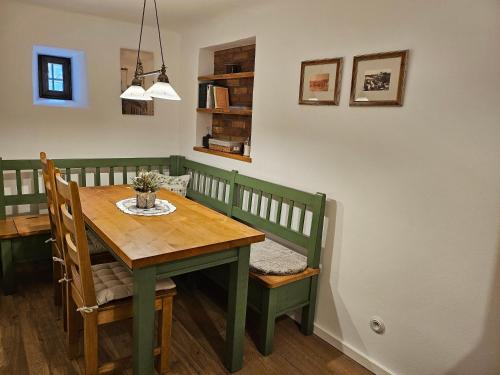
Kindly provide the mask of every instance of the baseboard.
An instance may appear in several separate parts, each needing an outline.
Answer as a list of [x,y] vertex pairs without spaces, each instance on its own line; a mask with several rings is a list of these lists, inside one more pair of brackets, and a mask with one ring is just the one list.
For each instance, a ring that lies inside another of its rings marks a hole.
[[[314,323],[314,328],[313,333],[340,351],[344,354],[360,364],[377,375],[395,375],[395,374],[364,354],[360,352],[356,349],[349,345],[344,343],[334,335],[330,332],[320,326],[316,323]],[[297,314],[288,314],[291,318],[299,322],[300,320]]]

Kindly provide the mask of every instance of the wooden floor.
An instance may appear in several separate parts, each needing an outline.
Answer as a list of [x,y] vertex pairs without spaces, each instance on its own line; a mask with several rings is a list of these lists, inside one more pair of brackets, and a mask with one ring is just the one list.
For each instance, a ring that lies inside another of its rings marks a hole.
[[[84,374],[82,357],[77,360],[71,361],[67,359],[60,315],[53,306],[51,282],[45,277],[40,280],[27,280],[18,288],[18,292],[12,296],[0,296],[0,374],[33,375]],[[178,282],[179,293],[174,302],[173,340],[171,366],[171,374],[187,375],[228,374],[221,362],[224,345],[224,335],[225,325],[223,296],[220,292],[214,293],[215,287],[187,288]],[[252,337],[254,316],[249,316],[244,358],[244,368],[237,374],[273,375],[305,374],[309,375],[336,374],[340,375],[371,374],[370,372],[314,335],[307,337],[301,334],[295,322],[288,318],[280,318],[276,326],[275,353],[265,358],[257,351]],[[121,357],[131,354],[131,322],[125,322],[106,327],[100,333],[100,352],[101,360],[111,357]],[[133,372],[126,371],[125,375]]]

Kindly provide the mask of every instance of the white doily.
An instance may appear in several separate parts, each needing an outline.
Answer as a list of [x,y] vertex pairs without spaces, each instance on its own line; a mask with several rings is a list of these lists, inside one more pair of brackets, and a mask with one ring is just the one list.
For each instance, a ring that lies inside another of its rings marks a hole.
[[143,216],[157,216],[170,214],[176,210],[176,207],[166,200],[156,199],[154,207],[149,209],[144,209],[136,207],[136,198],[129,198],[120,201],[116,203],[116,206],[122,211],[127,214]]

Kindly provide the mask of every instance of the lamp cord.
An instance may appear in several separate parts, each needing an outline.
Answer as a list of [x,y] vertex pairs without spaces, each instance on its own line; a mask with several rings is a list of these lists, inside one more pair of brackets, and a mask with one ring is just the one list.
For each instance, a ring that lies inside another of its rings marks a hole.
[[145,10],[146,4],[146,0],[144,0],[143,7],[142,17],[141,24],[140,34],[139,43],[137,54],[137,59],[136,64],[135,75],[137,78],[138,73],[138,69],[140,60],[140,54],[142,38],[143,29],[144,21]]
[[154,0],[155,10],[157,25],[158,34],[160,46],[161,55],[162,59],[162,66],[165,66],[164,59],[162,44],[162,42],[160,30],[158,15],[157,6],[156,0]]

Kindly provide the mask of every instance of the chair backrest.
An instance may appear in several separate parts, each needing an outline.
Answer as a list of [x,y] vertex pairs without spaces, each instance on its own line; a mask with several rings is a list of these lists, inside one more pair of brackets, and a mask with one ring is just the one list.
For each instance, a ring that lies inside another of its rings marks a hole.
[[60,226],[60,218],[56,203],[55,182],[54,166],[53,161],[48,159],[45,152],[40,152],[40,160],[42,167],[43,182],[44,182],[46,196],[51,229],[51,235],[54,242],[54,246],[57,252],[57,256],[62,259],[64,259]]
[[308,266],[314,268],[319,266],[326,196],[322,193],[312,194],[288,187],[242,175],[236,173],[235,180],[235,190],[232,211],[232,217],[286,240],[306,250],[308,259]]
[[78,187],[77,183],[73,181],[67,182],[61,176],[60,172],[56,168],[55,173],[55,179],[57,206],[60,215],[64,254],[71,284],[71,291],[77,305],[81,306],[92,307],[97,305],[95,290],[92,274],[90,257],[84,221]]

